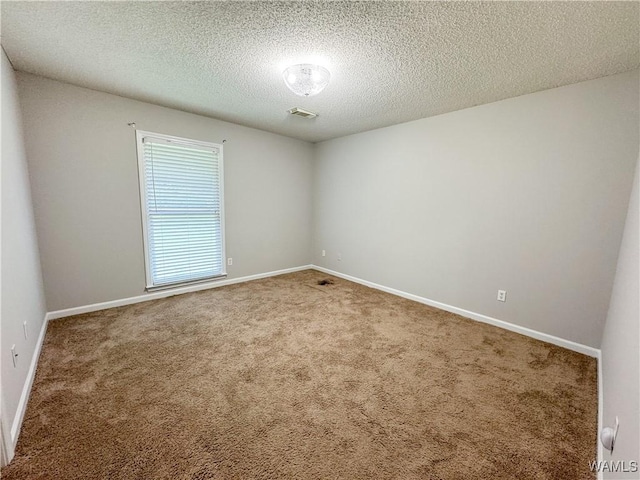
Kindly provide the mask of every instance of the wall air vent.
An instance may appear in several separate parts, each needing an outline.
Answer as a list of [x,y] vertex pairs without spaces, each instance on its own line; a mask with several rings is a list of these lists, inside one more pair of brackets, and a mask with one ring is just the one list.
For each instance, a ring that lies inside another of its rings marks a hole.
[[296,107],[289,109],[288,112],[293,115],[299,116],[305,118],[314,118],[318,116],[318,114]]

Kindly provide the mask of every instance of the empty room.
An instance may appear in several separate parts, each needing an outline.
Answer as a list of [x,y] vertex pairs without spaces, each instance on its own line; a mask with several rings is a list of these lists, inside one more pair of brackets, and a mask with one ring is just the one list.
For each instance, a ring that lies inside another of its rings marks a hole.
[[640,479],[640,311],[639,306],[640,2],[260,1],[1,1],[1,188],[0,407],[1,479],[535,479]]

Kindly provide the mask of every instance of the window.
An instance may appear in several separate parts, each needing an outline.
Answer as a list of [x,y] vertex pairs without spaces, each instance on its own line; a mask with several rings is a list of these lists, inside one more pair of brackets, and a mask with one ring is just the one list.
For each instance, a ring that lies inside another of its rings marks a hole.
[[224,256],[223,173],[223,145],[202,142],[141,131],[137,131],[139,173],[142,209],[147,290],[226,276]]

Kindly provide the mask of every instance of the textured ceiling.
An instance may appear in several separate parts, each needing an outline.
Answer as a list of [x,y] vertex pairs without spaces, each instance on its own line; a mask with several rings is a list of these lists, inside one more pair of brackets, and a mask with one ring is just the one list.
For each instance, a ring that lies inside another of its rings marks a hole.
[[[314,142],[438,114],[637,68],[639,64],[639,2],[136,2],[2,2],[2,44],[15,68],[66,82],[242,124]],[[291,63],[320,62],[332,72],[331,84],[321,93],[313,98],[296,97],[283,83],[281,71]],[[287,109],[296,106],[320,113],[313,121],[288,115]]]

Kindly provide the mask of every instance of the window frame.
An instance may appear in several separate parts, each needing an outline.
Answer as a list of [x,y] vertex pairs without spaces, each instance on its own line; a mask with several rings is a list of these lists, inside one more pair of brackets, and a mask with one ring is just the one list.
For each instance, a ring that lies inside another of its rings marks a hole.
[[[224,156],[223,145],[219,144],[141,130],[136,130],[136,146],[142,227],[145,270],[145,291],[149,292],[174,288],[193,284],[204,283],[227,278],[226,261],[225,220],[224,195]],[[220,218],[221,252],[222,266],[221,273],[217,275],[195,279],[154,285],[152,276],[149,243],[149,233],[146,186],[144,144],[144,137],[152,137],[176,145],[183,145],[187,147],[196,147],[208,149],[218,149],[218,162]]]

